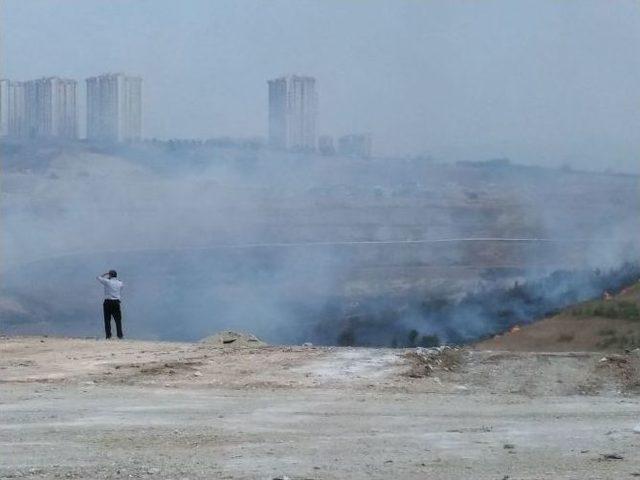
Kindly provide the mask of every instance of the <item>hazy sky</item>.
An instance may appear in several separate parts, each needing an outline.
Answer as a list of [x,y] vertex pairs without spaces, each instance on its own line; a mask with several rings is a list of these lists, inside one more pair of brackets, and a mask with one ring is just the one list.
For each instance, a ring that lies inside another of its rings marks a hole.
[[191,137],[266,135],[267,79],[287,73],[309,74],[317,77],[320,102],[319,133],[373,132],[376,154],[425,152],[443,160],[474,159],[507,156],[518,162],[558,165],[567,162],[579,167],[639,171],[640,131],[640,1],[537,0],[467,1],[334,0],[310,1],[116,0],[4,0],[2,4],[2,76],[19,80],[52,75],[82,79],[102,72],[121,71],[144,77],[144,136]]

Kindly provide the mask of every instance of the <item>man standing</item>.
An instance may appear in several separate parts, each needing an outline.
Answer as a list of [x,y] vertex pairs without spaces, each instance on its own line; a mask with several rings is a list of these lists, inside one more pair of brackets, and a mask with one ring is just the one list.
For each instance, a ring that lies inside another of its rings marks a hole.
[[119,339],[123,338],[120,303],[121,297],[121,291],[124,283],[117,279],[117,273],[114,269],[97,277],[97,280],[104,285],[104,294],[105,298],[103,304],[104,321],[106,338],[111,339],[111,317],[113,316],[116,326],[116,332]]

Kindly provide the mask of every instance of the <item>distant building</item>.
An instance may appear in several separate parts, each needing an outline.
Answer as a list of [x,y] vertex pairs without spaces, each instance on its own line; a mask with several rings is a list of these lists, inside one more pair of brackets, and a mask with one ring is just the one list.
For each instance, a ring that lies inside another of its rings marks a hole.
[[335,155],[336,151],[335,149],[333,137],[328,135],[324,135],[319,137],[318,142],[318,150],[322,155],[327,156]]
[[86,79],[87,93],[87,138],[91,140],[118,142],[137,140],[141,138],[142,117],[142,79],[138,77],[133,77],[118,73],[116,74],[107,74]]
[[[50,77],[24,82],[15,82],[13,92],[15,116],[14,123],[16,136],[27,136],[35,138],[52,138],[73,139],[77,138],[77,82],[73,80]],[[24,108],[24,121],[22,117],[22,108]]]
[[316,81],[313,77],[299,76],[287,76],[268,81],[269,91],[269,144],[276,148],[296,150],[315,150],[316,144],[317,102]]
[[7,132],[8,136],[16,138],[27,136],[29,131],[27,122],[26,89],[25,82],[7,81]]
[[0,79],[0,136],[5,137],[9,135],[9,87],[10,81],[5,79]]
[[54,77],[48,77],[24,82],[5,80],[0,80],[0,135],[17,138],[54,138],[73,139],[77,137],[77,106],[76,81]]
[[372,150],[372,142],[370,134],[351,134],[339,138],[338,144],[338,150],[341,155],[364,158],[370,158]]

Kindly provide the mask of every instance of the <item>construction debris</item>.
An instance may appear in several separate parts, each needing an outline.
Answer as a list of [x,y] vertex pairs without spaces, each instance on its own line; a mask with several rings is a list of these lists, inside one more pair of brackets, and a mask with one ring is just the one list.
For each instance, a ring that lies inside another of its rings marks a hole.
[[609,460],[621,460],[625,458],[621,455],[614,453],[610,453],[608,454],[601,454],[601,459],[606,461]]
[[409,359],[411,363],[411,368],[407,374],[410,378],[420,378],[430,376],[434,371],[438,370],[451,371],[460,364],[462,355],[462,349],[456,347],[446,346],[438,346],[440,347],[428,348],[419,347],[405,354],[405,357]]
[[215,346],[227,348],[231,347],[235,348],[258,347],[266,346],[268,344],[251,334],[241,332],[229,331],[224,331],[205,338],[201,340],[201,343],[212,346]]
[[629,359],[622,355],[616,354],[612,354],[607,356],[603,357],[598,361],[601,363],[608,363],[621,364],[625,364],[629,362]]

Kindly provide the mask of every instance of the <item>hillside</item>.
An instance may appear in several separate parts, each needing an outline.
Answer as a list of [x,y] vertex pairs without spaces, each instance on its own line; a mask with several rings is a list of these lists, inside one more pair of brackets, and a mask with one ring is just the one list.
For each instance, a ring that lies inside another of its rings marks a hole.
[[[128,338],[192,341],[222,329],[248,330],[271,343],[339,344],[345,337],[362,346],[409,345],[408,336],[414,330],[425,336],[436,335],[443,343],[466,342],[539,317],[544,313],[598,294],[603,287],[556,301],[556,284],[528,298],[518,288],[503,296],[504,304],[476,293],[555,278],[568,287],[571,272],[615,269],[640,257],[636,240],[640,232],[640,218],[637,214],[638,177],[549,169],[493,161],[444,164],[418,159],[386,158],[354,159],[211,145],[140,144],[107,149],[81,143],[70,145],[28,145],[4,152],[1,195],[4,258],[0,291],[0,329],[1,333],[94,336],[101,331],[101,290],[94,276],[114,267],[128,286],[124,303]],[[456,311],[459,298],[466,298],[467,312]],[[509,303],[526,303],[524,315]]]
[[640,283],[636,283],[615,295],[604,293],[601,299],[584,302],[565,309],[553,316],[523,327],[515,327],[509,332],[478,343],[474,346],[479,349],[519,351],[618,351],[640,347]]

